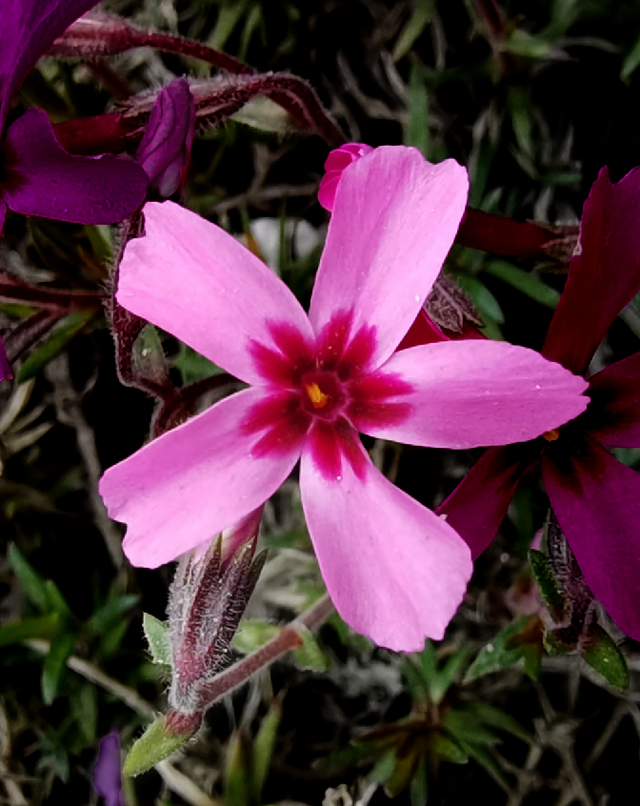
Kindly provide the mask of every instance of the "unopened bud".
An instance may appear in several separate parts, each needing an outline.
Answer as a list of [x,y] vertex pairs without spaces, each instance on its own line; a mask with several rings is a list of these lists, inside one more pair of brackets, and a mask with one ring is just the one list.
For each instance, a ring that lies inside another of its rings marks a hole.
[[169,696],[170,707],[183,716],[201,713],[207,706],[204,693],[208,684],[224,664],[232,640],[265,561],[264,552],[254,559],[258,530],[262,513],[260,507],[206,546],[202,546],[181,557],[170,591],[168,610],[168,622],[173,661],[173,676]]
[[137,154],[137,160],[149,178],[149,191],[154,192],[163,199],[167,199],[178,191],[182,191],[186,177],[195,128],[195,101],[186,78],[177,78],[158,93],[155,103],[151,111]]

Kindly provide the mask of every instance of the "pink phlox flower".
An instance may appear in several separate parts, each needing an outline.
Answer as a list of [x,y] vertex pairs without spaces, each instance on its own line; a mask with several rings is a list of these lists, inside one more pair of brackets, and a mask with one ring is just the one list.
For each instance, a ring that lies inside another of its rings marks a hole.
[[129,525],[123,547],[131,563],[151,568],[174,559],[244,517],[273,494],[300,460],[300,485],[303,509],[324,580],[340,614],[350,626],[388,648],[410,651],[421,649],[426,635],[439,640],[463,597],[472,568],[468,547],[447,523],[389,482],[372,463],[357,433],[422,446],[466,448],[532,438],[579,415],[585,409],[584,380],[528,349],[486,340],[447,341],[394,352],[419,311],[446,257],[465,207],[468,185],[466,171],[452,160],[432,166],[412,147],[381,147],[351,164],[342,174],[307,316],[293,294],[261,261],[221,228],[170,202],[145,206],[145,236],[128,243],[120,268],[117,299],[123,307],[166,330],[250,385],[157,439],[105,473],[99,486],[112,517]]
[[[638,601],[638,581],[640,577],[640,476],[611,455],[607,447],[640,447],[640,352],[589,377],[589,405],[584,415],[543,439],[487,451],[439,510],[467,541],[475,557],[492,541],[522,476],[540,461],[543,482],[560,526],[567,539],[590,589],[621,629],[636,640],[640,640],[640,609]],[[640,290],[640,169],[635,169],[614,185],[604,167],[593,186],[583,208],[579,249],[572,259],[565,288],[549,328],[542,353],[576,373],[586,374],[592,357],[617,315]]]

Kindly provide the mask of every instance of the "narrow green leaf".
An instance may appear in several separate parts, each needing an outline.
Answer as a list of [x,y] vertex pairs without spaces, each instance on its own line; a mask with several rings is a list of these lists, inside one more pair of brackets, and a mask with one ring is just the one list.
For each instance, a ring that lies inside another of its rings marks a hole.
[[528,743],[532,743],[534,738],[515,718],[490,704],[482,701],[475,701],[465,706],[465,708],[473,713],[479,720],[487,725],[506,731]]
[[468,762],[469,756],[455,740],[445,735],[437,734],[433,739],[431,745],[435,754],[448,761],[458,764],[463,764]]
[[385,790],[389,797],[393,798],[399,795],[411,782],[415,773],[418,764],[419,758],[415,747],[411,747],[408,753],[401,755],[396,752],[395,763],[391,774],[385,784]]
[[508,642],[525,629],[529,622],[529,617],[523,615],[500,631],[490,643],[482,647],[468,669],[464,679],[465,684],[469,682],[496,671],[513,666],[523,658],[523,651],[521,647],[508,648]]
[[23,591],[28,600],[39,610],[43,612],[50,610],[49,594],[45,581],[41,576],[31,565],[20,551],[15,544],[10,544],[8,554],[9,560],[14,571],[20,582]]
[[426,806],[428,795],[428,777],[427,764],[424,756],[419,759],[410,787],[411,806]]
[[537,277],[504,260],[490,260],[484,266],[484,270],[491,275],[500,279],[546,307],[555,310],[560,297],[559,292],[545,284]]
[[459,679],[462,670],[466,664],[470,651],[468,647],[462,647],[457,649],[447,660],[443,668],[439,670],[435,677],[431,687],[431,691],[432,701],[436,704],[440,703],[451,686],[455,682]]
[[235,0],[234,2],[224,3],[219,10],[217,22],[209,44],[213,49],[222,50],[247,9],[248,4],[247,0]]
[[257,619],[246,619],[241,624],[233,640],[233,648],[239,652],[245,654],[249,654],[265,644],[279,633],[282,628]]
[[430,21],[432,13],[433,0],[418,0],[415,4],[413,13],[405,26],[399,35],[394,48],[392,56],[394,63],[403,58],[411,49],[415,42],[422,33]]
[[230,806],[251,806],[251,783],[249,753],[243,733],[239,730],[231,738],[227,752],[227,760],[224,775],[225,782],[224,791],[224,802]]
[[452,709],[443,716],[442,723],[447,730],[459,743],[466,742],[489,745],[495,744],[499,742],[500,738],[496,733],[485,726],[478,717],[468,710],[456,709]]
[[98,738],[97,734],[98,718],[98,706],[97,689],[91,683],[83,683],[79,690],[74,696],[70,698],[70,707],[76,721],[78,730],[87,746],[95,746]]
[[405,141],[408,146],[413,146],[419,149],[425,157],[429,156],[430,141],[429,124],[429,97],[423,69],[417,64],[412,66],[409,78],[408,91],[408,121]]
[[168,625],[150,614],[144,612],[143,617],[143,628],[153,662],[157,664],[162,664],[173,667],[173,658]]
[[319,671],[327,671],[330,667],[330,660],[328,656],[321,648],[312,632],[300,624],[296,624],[296,631],[303,641],[302,646],[296,648],[293,653],[297,662],[303,669],[307,669]]
[[22,383],[38,375],[46,365],[63,352],[71,340],[86,327],[88,323],[94,319],[96,315],[95,310],[75,312],[65,317],[55,326],[46,340],[33,351],[23,363],[17,374],[17,382]]
[[59,634],[52,642],[48,653],[44,661],[41,682],[43,700],[46,705],[50,705],[57,695],[66,667],[66,663],[74,648],[76,637],[73,633],[65,631]]
[[507,97],[507,108],[510,115],[515,138],[519,149],[527,158],[533,159],[535,151],[533,143],[533,123],[531,115],[531,100],[526,91],[519,87],[512,86],[509,89]]
[[599,625],[594,624],[587,644],[581,649],[582,658],[607,681],[610,685],[623,690],[628,689],[630,681],[629,669],[625,657],[611,636]]
[[171,755],[185,745],[197,731],[197,728],[186,733],[165,733],[165,726],[166,716],[162,715],[149,725],[141,737],[134,743],[125,760],[123,767],[123,774],[127,776],[136,776],[150,769],[158,763]]
[[488,318],[499,324],[503,324],[505,320],[503,313],[496,298],[476,276],[468,274],[461,274],[456,276],[456,280],[463,289],[470,296],[473,303],[484,318]]
[[262,803],[262,791],[267,778],[274,750],[282,714],[281,700],[276,700],[270,707],[261,724],[254,741],[252,753],[252,782],[253,802]]
[[627,83],[640,64],[640,38],[639,36],[634,45],[624,58],[621,70],[620,77],[621,81]]
[[59,615],[55,613],[43,616],[23,619],[17,622],[11,623],[0,627],[0,647],[33,638],[42,638],[47,639],[51,638],[58,632],[60,625]]
[[112,596],[101,606],[94,612],[87,623],[87,627],[93,632],[100,634],[108,631],[115,625],[121,622],[122,618],[136,605],[140,598],[138,594],[117,594]]

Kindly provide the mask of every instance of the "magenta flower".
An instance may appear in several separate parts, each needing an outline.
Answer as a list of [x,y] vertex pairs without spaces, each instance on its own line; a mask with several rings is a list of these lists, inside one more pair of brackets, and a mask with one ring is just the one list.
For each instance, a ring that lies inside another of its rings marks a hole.
[[[640,640],[640,610],[638,596],[640,573],[640,476],[613,457],[605,447],[640,447],[640,352],[589,377],[589,406],[582,416],[541,440],[488,450],[438,511],[447,515],[449,523],[465,538],[475,557],[489,545],[502,521],[521,477],[540,460],[542,477],[550,502],[588,585],[621,629],[636,640]],[[640,290],[640,169],[635,169],[613,186],[604,167],[593,186],[583,209],[579,250],[572,259],[566,286],[549,328],[542,354],[577,373],[585,374],[597,348],[616,316]]]
[[370,145],[358,143],[348,143],[331,151],[324,164],[325,174],[320,184],[318,192],[318,202],[330,213],[333,209],[336,192],[343,172],[350,164],[373,150]]
[[158,198],[167,199],[178,191],[182,192],[186,178],[195,128],[195,100],[186,78],[177,78],[160,91],[152,109],[139,146],[136,158],[148,177],[149,183],[148,191],[156,193]]
[[423,304],[455,236],[467,197],[467,172],[451,160],[432,166],[414,148],[381,147],[347,167],[341,179],[307,317],[290,291],[265,265],[222,229],[169,202],[145,206],[145,236],[128,243],[121,266],[117,297],[120,305],[170,332],[252,387],[229,397],[151,443],[105,473],[99,487],[112,517],[129,525],[123,548],[132,564],[153,568],[191,549],[242,518],[273,494],[300,460],[300,485],[304,512],[325,582],[340,615],[355,629],[392,650],[420,650],[427,635],[439,640],[462,598],[472,569],[468,547],[448,524],[394,486],[373,466],[356,432],[416,445],[460,448],[532,438],[576,416],[585,409],[584,381],[526,348],[482,340],[443,342],[394,352]]
[[24,78],[33,65],[59,35],[78,17],[96,4],[98,0],[2,0],[0,35],[0,232],[7,207],[16,212],[79,223],[115,223],[130,214],[143,203],[146,189],[146,175],[136,163],[111,156],[96,158],[70,156],[64,151],[55,138],[51,124],[43,110],[30,109],[5,128],[12,100]]

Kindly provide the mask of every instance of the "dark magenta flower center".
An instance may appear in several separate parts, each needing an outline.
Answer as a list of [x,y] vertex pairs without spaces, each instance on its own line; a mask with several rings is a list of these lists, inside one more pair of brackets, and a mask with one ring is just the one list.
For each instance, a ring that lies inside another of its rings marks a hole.
[[411,386],[400,378],[371,367],[376,345],[374,328],[364,326],[353,333],[351,312],[337,312],[322,330],[314,344],[308,343],[300,332],[287,323],[272,323],[270,330],[276,350],[253,340],[249,347],[260,375],[264,378],[265,397],[251,409],[243,425],[247,432],[258,435],[252,454],[288,453],[295,447],[301,447],[307,437],[317,464],[327,478],[340,478],[342,458],[346,459],[358,476],[364,472],[364,455],[356,432],[373,426],[401,421],[410,414],[410,404],[396,399],[411,391]]

